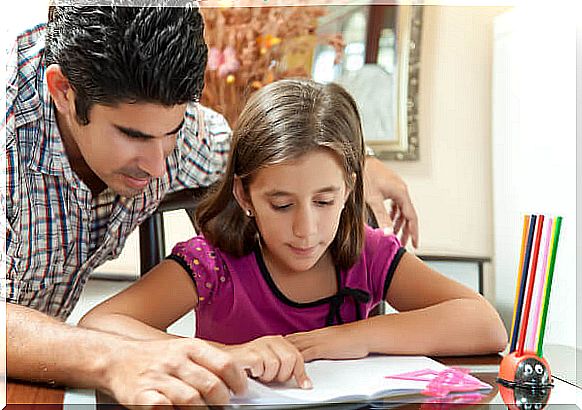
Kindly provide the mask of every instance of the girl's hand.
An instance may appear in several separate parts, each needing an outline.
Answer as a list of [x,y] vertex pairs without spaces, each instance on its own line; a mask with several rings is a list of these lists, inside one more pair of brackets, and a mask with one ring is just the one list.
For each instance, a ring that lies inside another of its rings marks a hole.
[[301,353],[305,362],[307,362],[318,359],[352,359],[365,357],[369,354],[368,347],[360,341],[356,334],[349,327],[348,325],[327,327],[311,331],[292,334],[285,336],[285,339],[294,345]]
[[257,378],[262,382],[268,383],[273,381],[284,382],[288,381],[292,376],[296,380],[298,387],[305,389],[312,389],[312,383],[305,371],[303,358],[299,350],[288,341],[281,336],[265,336],[240,345],[224,346],[225,350],[234,356],[236,363],[241,365],[249,372],[251,376]]

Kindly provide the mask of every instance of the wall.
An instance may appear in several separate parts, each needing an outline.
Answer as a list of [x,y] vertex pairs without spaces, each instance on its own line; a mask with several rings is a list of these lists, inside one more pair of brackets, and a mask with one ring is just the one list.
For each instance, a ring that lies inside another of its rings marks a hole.
[[[497,306],[509,323],[513,311],[523,219],[524,213],[539,213],[564,216],[556,262],[544,345],[557,344],[576,347],[576,120],[575,105],[576,99],[575,26],[562,11],[544,7],[519,8],[499,18],[495,30],[496,43],[493,88],[494,92],[493,145],[495,269],[498,286],[496,294]],[[539,35],[543,26],[543,36]]]
[[42,22],[46,22],[48,11],[49,0],[22,0],[19,2],[4,2],[2,6],[2,18],[0,19],[2,30],[0,30],[0,36],[3,45],[14,39],[14,35],[33,26]]
[[[422,34],[419,109],[420,161],[415,162],[392,162],[388,164],[407,181],[420,218],[420,246],[418,252],[491,257],[493,252],[491,183],[491,96],[492,30],[494,17],[505,11],[508,7],[429,6],[425,8]],[[485,293],[491,300],[494,295],[494,284],[491,269],[486,269]]]
[[[560,275],[553,291],[554,306],[550,314],[546,338],[547,344],[580,345],[575,338],[576,280],[575,191],[575,76],[574,45],[566,41],[574,42],[573,24],[546,23],[563,22],[564,12],[546,8],[525,12],[522,21],[509,24],[527,26],[527,32],[521,34],[519,45],[511,51],[520,59],[519,72],[512,77],[516,84],[526,77],[528,82],[507,90],[508,94],[519,99],[519,105],[511,107],[500,97],[493,103],[493,62],[494,39],[493,25],[496,17],[511,9],[507,7],[459,7],[445,6],[425,8],[421,57],[420,98],[419,106],[420,158],[418,162],[389,163],[407,182],[420,217],[421,241],[419,252],[490,256],[496,268],[489,266],[485,289],[486,296],[495,303],[506,323],[510,323],[515,293],[516,268],[520,242],[521,213],[538,211],[563,215],[568,223],[564,228],[556,270]],[[498,115],[513,115],[509,126],[520,126],[518,135],[513,131],[498,143],[497,151],[504,156],[492,157],[494,111]],[[498,214],[494,225],[493,191],[506,202],[496,206]],[[508,171],[520,169],[515,180]]]
[[[576,119],[577,117],[577,141],[582,140],[582,101],[579,96],[582,96],[582,61],[582,19],[577,22],[577,42],[576,46],[577,56],[576,66],[578,67],[576,84],[577,106]],[[577,239],[576,243],[577,249],[580,249],[582,242],[580,239],[582,236],[582,189],[580,179],[577,179],[576,202],[576,206],[577,222],[576,227]],[[582,144],[578,142],[577,147],[576,176],[582,175]],[[582,324],[580,320],[576,320],[576,338],[578,351],[582,350]],[[576,277],[579,278],[582,271],[582,258],[577,257],[576,264]],[[577,298],[576,314],[578,318],[582,318],[582,301]],[[576,295],[582,295],[582,280],[576,280]],[[576,354],[576,369],[582,369],[582,354]],[[578,372],[578,386],[582,385],[582,372]]]

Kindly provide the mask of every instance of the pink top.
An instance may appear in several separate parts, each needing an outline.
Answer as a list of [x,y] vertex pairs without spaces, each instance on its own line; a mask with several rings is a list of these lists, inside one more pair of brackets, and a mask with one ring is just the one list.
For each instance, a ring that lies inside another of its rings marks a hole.
[[300,303],[290,300],[278,289],[266,267],[259,249],[238,259],[210,245],[203,236],[198,236],[176,245],[168,258],[177,261],[193,277],[199,297],[196,321],[196,337],[227,344],[243,343],[265,335],[284,335],[301,331],[307,331],[327,326],[355,321],[366,317],[372,308],[384,299],[397,265],[405,251],[395,235],[386,235],[379,229],[374,230],[367,227],[365,245],[360,258],[352,268],[346,271],[337,272],[338,292],[333,296],[306,303]]

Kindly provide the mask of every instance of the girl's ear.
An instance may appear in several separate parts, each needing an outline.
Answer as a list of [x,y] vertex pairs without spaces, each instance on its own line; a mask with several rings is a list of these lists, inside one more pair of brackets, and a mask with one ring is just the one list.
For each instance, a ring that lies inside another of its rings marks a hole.
[[75,92],[66,76],[62,72],[61,67],[57,64],[52,64],[47,67],[46,72],[47,83],[48,89],[58,111],[64,115],[75,115]]
[[242,209],[244,213],[248,215],[249,211],[254,215],[254,211],[252,205],[244,189],[241,178],[235,174],[233,184],[233,194],[237,202]]

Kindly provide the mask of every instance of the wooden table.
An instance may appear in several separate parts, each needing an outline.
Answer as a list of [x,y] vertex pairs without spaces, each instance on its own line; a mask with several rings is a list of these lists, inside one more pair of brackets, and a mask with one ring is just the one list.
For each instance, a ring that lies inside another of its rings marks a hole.
[[[51,409],[58,409],[62,407],[65,389],[61,387],[51,387],[46,385],[27,383],[9,379],[7,382],[7,409],[15,410],[24,408],[20,405],[27,404],[26,408]],[[499,355],[487,355],[485,356],[457,357],[440,357],[435,359],[447,365],[452,366],[498,365],[501,359]],[[495,386],[495,378],[496,374],[492,373],[477,374],[484,381]],[[488,396],[497,394],[497,390],[495,387]]]
[[6,391],[7,409],[20,409],[22,404],[27,404],[26,408],[35,409],[35,408],[50,409],[54,407],[55,409],[62,408],[64,396],[65,388],[57,387],[53,388],[46,385],[34,384],[7,379]]

